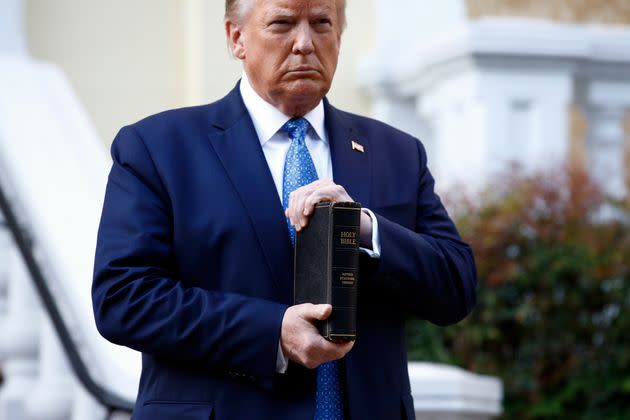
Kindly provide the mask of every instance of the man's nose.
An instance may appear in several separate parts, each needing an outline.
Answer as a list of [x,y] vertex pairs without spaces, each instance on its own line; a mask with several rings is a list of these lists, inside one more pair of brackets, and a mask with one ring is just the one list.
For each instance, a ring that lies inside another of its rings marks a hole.
[[296,29],[296,38],[294,42],[293,49],[293,54],[299,54],[306,55],[311,54],[314,50],[313,40],[312,35],[312,29],[309,22],[301,22]]

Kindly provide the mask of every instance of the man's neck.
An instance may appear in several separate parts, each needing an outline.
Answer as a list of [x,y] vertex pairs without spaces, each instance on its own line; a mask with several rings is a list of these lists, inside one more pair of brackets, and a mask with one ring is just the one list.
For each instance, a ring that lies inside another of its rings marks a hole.
[[[240,92],[246,107],[254,124],[257,133],[260,140],[263,144],[275,134],[290,117],[283,113],[278,109],[258,95],[249,82],[246,74],[243,74],[240,85]],[[304,115],[319,138],[327,142],[327,138],[324,125],[324,108],[323,101],[320,101],[314,109]]]

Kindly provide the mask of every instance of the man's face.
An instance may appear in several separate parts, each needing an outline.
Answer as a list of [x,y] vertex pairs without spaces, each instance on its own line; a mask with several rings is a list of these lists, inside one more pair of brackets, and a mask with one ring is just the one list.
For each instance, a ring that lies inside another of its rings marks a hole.
[[330,88],[337,64],[340,44],[341,29],[335,0],[250,0],[254,3],[239,26],[226,22],[229,39],[235,55],[242,60],[247,75],[255,91],[267,101],[289,116],[301,116],[315,107]]

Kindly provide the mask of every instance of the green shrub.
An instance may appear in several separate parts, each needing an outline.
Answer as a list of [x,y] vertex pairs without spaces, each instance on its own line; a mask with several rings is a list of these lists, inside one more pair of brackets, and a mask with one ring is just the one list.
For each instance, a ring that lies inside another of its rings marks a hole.
[[475,372],[497,375],[503,380],[505,419],[630,419],[630,243],[629,224],[624,219],[629,210],[619,204],[607,201],[582,171],[564,168],[554,173],[525,176],[516,169],[475,198],[456,197],[457,206],[449,206],[463,237],[473,248],[478,266],[479,282],[476,308],[466,320],[455,326],[440,328],[419,321],[409,322],[408,341],[410,359],[453,363]]

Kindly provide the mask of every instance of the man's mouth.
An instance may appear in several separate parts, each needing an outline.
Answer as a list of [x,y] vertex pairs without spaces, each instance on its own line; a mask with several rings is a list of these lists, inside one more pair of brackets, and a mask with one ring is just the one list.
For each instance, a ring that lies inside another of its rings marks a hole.
[[289,70],[289,73],[319,73],[319,71],[315,68],[308,66],[300,66]]

